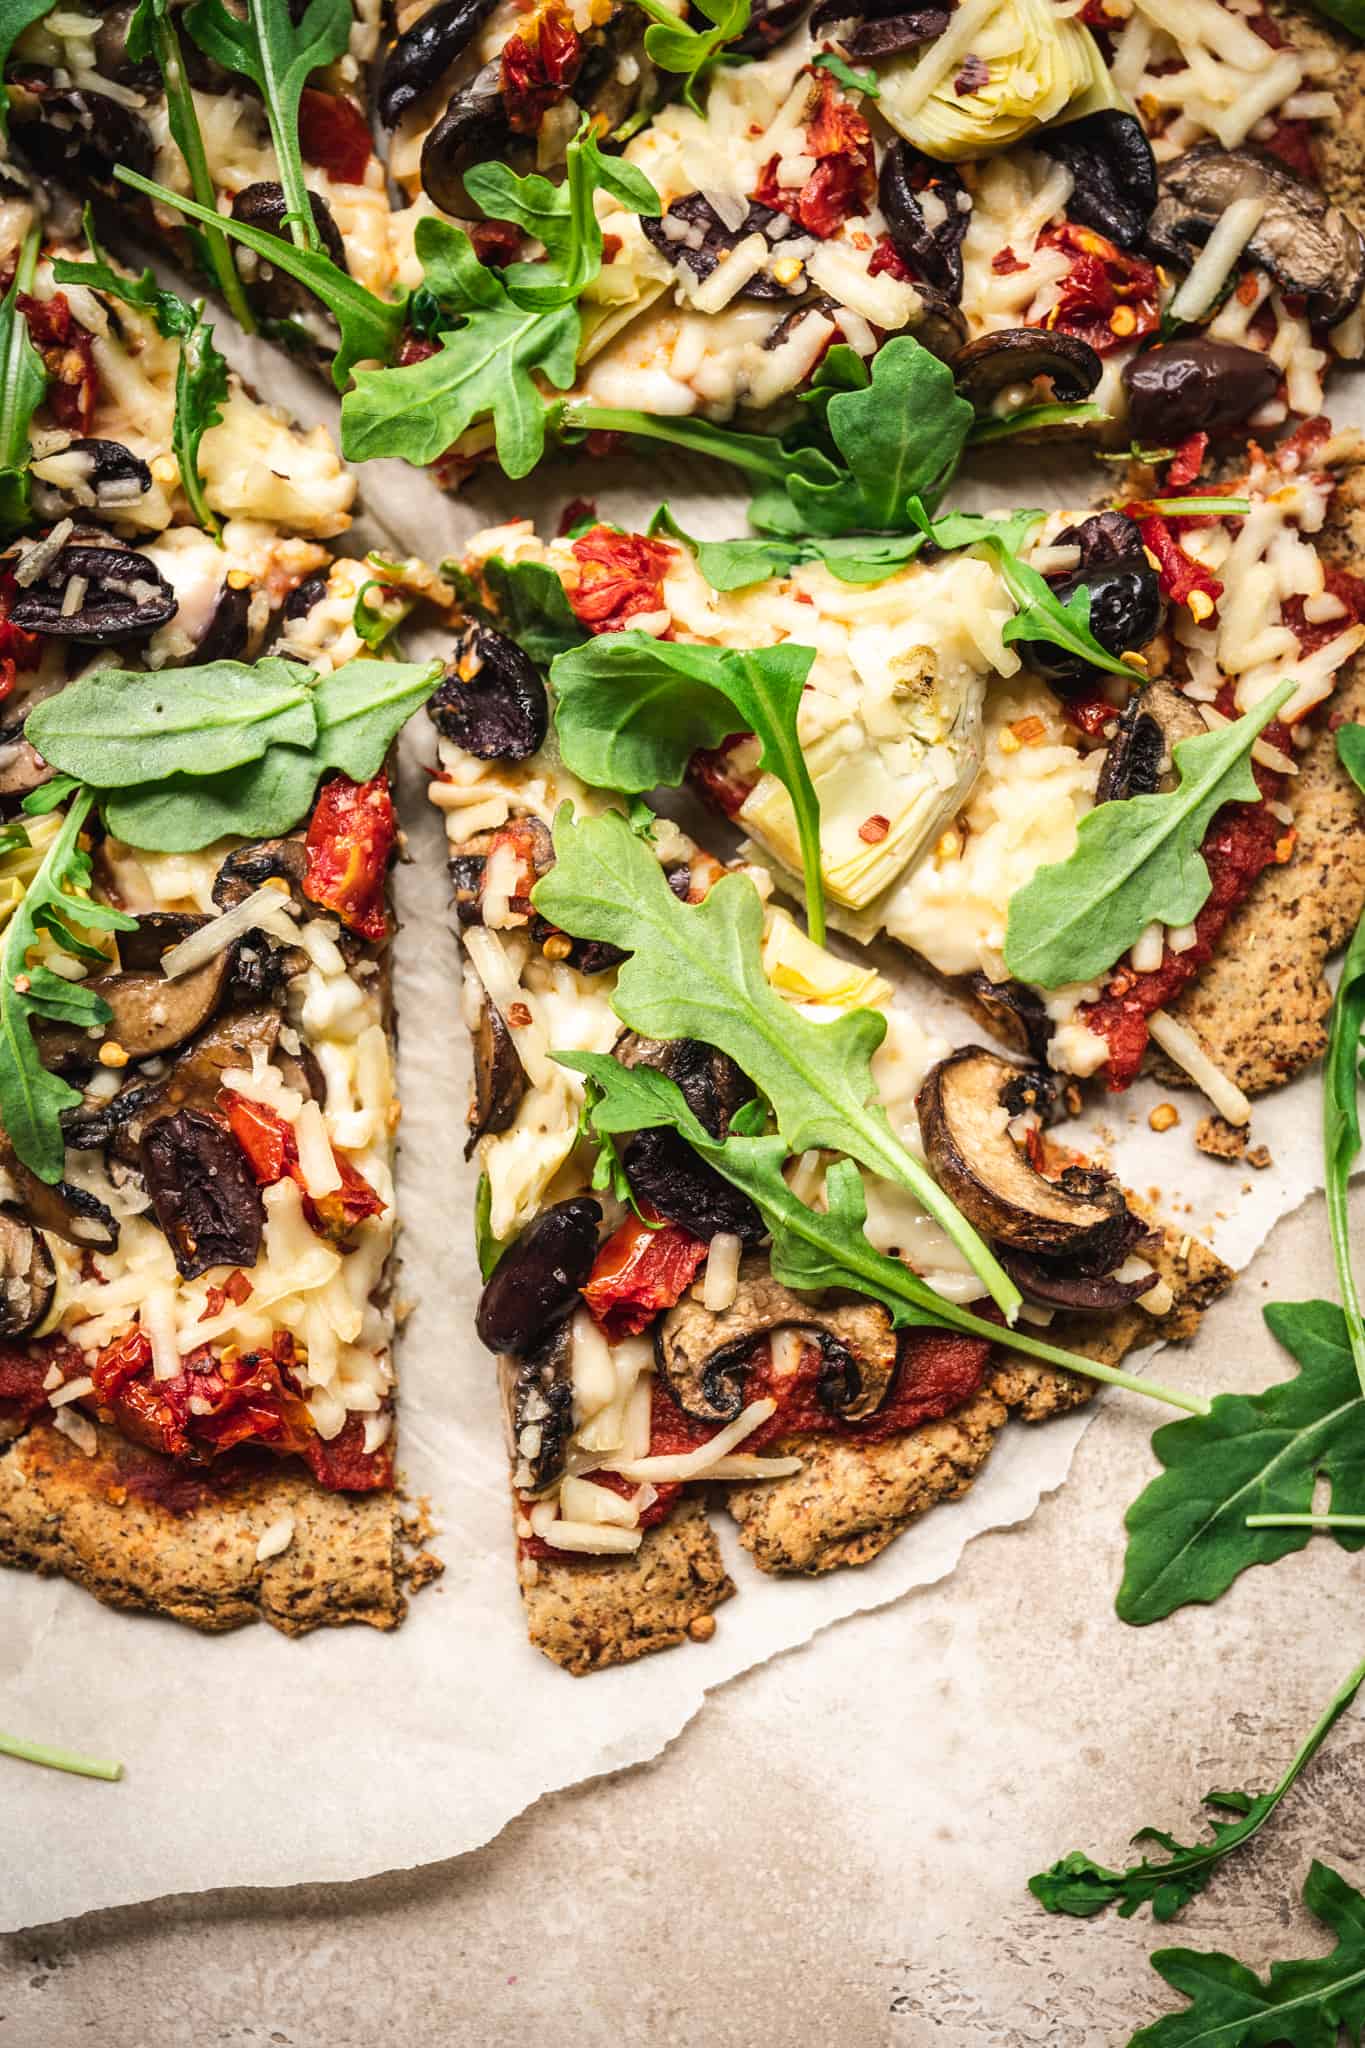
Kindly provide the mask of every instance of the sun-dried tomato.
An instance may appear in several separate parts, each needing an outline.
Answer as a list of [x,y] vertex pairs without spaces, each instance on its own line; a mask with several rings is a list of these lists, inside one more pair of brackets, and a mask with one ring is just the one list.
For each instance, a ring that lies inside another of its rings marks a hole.
[[[1156,560],[1162,593],[1173,603],[1188,605],[1198,620],[1206,619],[1216,607],[1224,587],[1220,579],[1182,549],[1176,535],[1176,522],[1158,513],[1148,512],[1143,517],[1141,504],[1124,507],[1130,517],[1137,517],[1143,545]],[[1208,600],[1208,608],[1190,601],[1197,594]]]
[[345,97],[306,86],[302,92],[298,121],[300,145],[304,159],[339,183],[362,184],[373,152],[370,130],[359,109]]
[[831,236],[847,218],[868,213],[876,198],[876,172],[871,132],[867,121],[842,94],[831,74],[823,70],[818,74],[816,105],[806,121],[806,154],[817,158],[816,167],[797,193],[778,184],[779,155],[774,155],[764,167],[753,196],[758,203],[788,214],[810,233],[822,239]]
[[487,267],[502,268],[515,259],[522,247],[522,231],[511,221],[491,219],[467,224],[466,231],[479,261]]
[[1188,436],[1179,446],[1167,469],[1165,484],[1169,490],[1180,490],[1195,483],[1200,474],[1209,439],[1207,432],[1199,431]]
[[1060,249],[1072,258],[1071,267],[1061,284],[1059,300],[1041,323],[1085,341],[1101,355],[1156,332],[1159,322],[1159,287],[1154,265],[1125,251],[1093,229],[1066,222],[1041,234],[1038,245]]
[[404,367],[429,358],[439,353],[439,343],[429,338],[408,332],[404,335],[397,358],[397,366]]
[[1106,727],[1111,725],[1120,715],[1116,707],[1102,692],[1088,697],[1066,697],[1062,707],[1066,721],[1092,740],[1103,736]]
[[573,540],[571,549],[580,571],[578,585],[568,592],[570,605],[579,621],[595,633],[623,630],[631,618],[664,609],[663,581],[672,565],[674,550],[665,543],[599,526]]
[[1316,134],[1313,125],[1305,120],[1283,120],[1276,123],[1259,146],[1277,159],[1294,174],[1310,184],[1318,184],[1321,175],[1315,146]]
[[561,99],[564,90],[575,79],[583,58],[582,44],[567,10],[556,0],[549,0],[537,16],[504,44],[501,60],[501,91],[508,123],[515,132],[534,135],[545,113]]
[[753,736],[736,733],[726,738],[715,749],[698,749],[693,752],[689,764],[689,776],[700,788],[707,798],[729,817],[735,817],[755,787],[756,773],[742,774],[736,771],[733,761],[733,751]]
[[643,1331],[658,1313],[677,1304],[707,1256],[708,1244],[675,1223],[652,1229],[633,1214],[602,1244],[582,1294],[587,1307],[612,1341]]
[[64,293],[55,293],[49,300],[38,300],[22,293],[17,301],[28,325],[31,340],[43,358],[48,380],[46,403],[57,423],[75,434],[88,435],[93,425],[100,386],[91,336],[76,320]]
[[1284,601],[1281,608],[1282,619],[1296,635],[1301,657],[1313,653],[1365,619],[1365,579],[1326,562],[1323,566],[1325,591],[1337,599],[1345,609],[1331,620],[1309,621],[1304,616],[1304,597],[1296,595]]
[[271,1185],[288,1176],[300,1187],[305,1214],[311,1226],[325,1236],[343,1238],[367,1217],[382,1213],[387,1205],[367,1181],[334,1147],[333,1158],[342,1186],[322,1194],[311,1192],[302,1172],[294,1129],[267,1105],[224,1089],[218,1097],[233,1135],[261,1185]]
[[11,687],[14,671],[25,672],[35,669],[42,659],[42,637],[14,624],[9,615],[17,594],[17,585],[12,573],[0,574],[0,658],[11,664]]
[[1027,264],[1017,256],[1011,247],[1006,245],[991,258],[991,271],[998,275],[1008,275],[1017,273],[1027,269]]
[[885,273],[903,282],[912,281],[913,274],[896,248],[889,234],[884,232],[879,238],[867,266],[869,275],[874,276]]
[[396,834],[395,814],[386,773],[382,771],[362,785],[343,775],[335,776],[321,791],[306,834],[307,864],[302,887],[306,897],[334,912],[353,931],[376,944],[386,937],[385,877]]

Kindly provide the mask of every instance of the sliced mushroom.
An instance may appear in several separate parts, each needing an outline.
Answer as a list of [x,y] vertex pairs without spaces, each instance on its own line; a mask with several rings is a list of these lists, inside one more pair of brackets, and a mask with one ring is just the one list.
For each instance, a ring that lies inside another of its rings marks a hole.
[[134,1061],[170,1052],[202,1030],[219,1008],[231,975],[230,950],[224,950],[197,970],[171,981],[156,967],[122,969],[90,978],[83,986],[108,1004],[112,1015],[97,1036],[69,1025],[43,1024],[38,1028],[37,1039],[45,1065],[58,1069],[73,1063],[93,1063],[101,1042],[116,1045]]
[[634,1195],[663,1219],[681,1225],[699,1239],[709,1239],[718,1233],[732,1233],[748,1244],[759,1244],[767,1230],[754,1203],[689,1146],[680,1133],[666,1128],[637,1132],[624,1147],[621,1161]]
[[125,1164],[138,1165],[141,1137],[153,1121],[188,1105],[208,1113],[215,1109],[225,1070],[252,1067],[254,1050],[259,1047],[268,1057],[273,1053],[282,1021],[278,1009],[232,1012],[216,1020],[179,1053],[168,1073],[152,1081],[137,1079],[96,1109],[75,1111],[63,1120],[67,1145],[85,1150],[106,1149]]
[[573,1428],[572,1322],[565,1318],[552,1328],[541,1344],[522,1361],[505,1352],[499,1360],[499,1376],[512,1452],[517,1461],[515,1484],[534,1491],[550,1485],[561,1474],[567,1444]]
[[[902,139],[895,140],[884,156],[879,176],[878,196],[894,248],[916,277],[938,289],[954,304],[960,302],[963,285],[962,243],[971,220],[971,197],[954,166],[935,162]],[[933,193],[937,205],[930,210],[943,216],[931,224],[920,201],[924,193]]]
[[1068,1168],[1056,1182],[1037,1173],[1007,1127],[1033,1090],[1047,1079],[980,1046],[968,1046],[936,1064],[928,1074],[917,1098],[921,1133],[933,1177],[980,1232],[1018,1250],[1050,1256],[1100,1258],[1126,1238],[1132,1220],[1118,1181],[1098,1169]]
[[622,1034],[613,1048],[614,1059],[627,1068],[646,1066],[664,1074],[676,1083],[693,1113],[713,1137],[723,1138],[736,1111],[756,1094],[752,1085],[734,1060],[716,1048],[694,1039],[654,1040],[629,1031]]
[[31,467],[34,511],[43,519],[55,519],[65,514],[98,511],[116,520],[152,487],[151,470],[144,460],[115,440],[80,437],[54,453],[35,459]]
[[184,1108],[152,1121],[141,1140],[139,1161],[158,1223],[169,1242],[181,1277],[192,1279],[217,1265],[254,1266],[260,1251],[264,1225],[264,1206],[260,1188],[242,1150],[220,1119],[201,1110]]
[[951,300],[947,294],[924,282],[917,282],[914,287],[919,301],[919,309],[913,329],[914,338],[940,360],[951,365],[957,360],[968,337],[968,323],[960,307]]
[[297,899],[307,868],[307,847],[302,836],[289,836],[251,842],[231,851],[221,863],[212,890],[212,900],[218,908],[226,910],[234,907],[271,879],[285,879]]
[[601,1206],[589,1197],[577,1197],[558,1203],[538,1216],[507,1249],[484,1287],[475,1316],[479,1339],[492,1351],[526,1355],[534,1351],[548,1330],[571,1311],[595,1261]]
[[1118,729],[1107,751],[1096,792],[1096,801],[1100,803],[1172,789],[1178,780],[1173,763],[1173,748],[1183,739],[1204,735],[1208,730],[1196,705],[1172,684],[1160,679],[1148,683],[1128,704],[1118,718]]
[[1275,395],[1281,374],[1279,366],[1263,351],[1199,337],[1143,351],[1125,365],[1122,375],[1131,432],[1140,441],[1175,444],[1200,431],[1215,433],[1239,425]]
[[471,1157],[480,1138],[507,1130],[514,1120],[529,1084],[513,1040],[499,1012],[485,994],[481,1004],[478,1022],[473,1034],[474,1094],[468,1118],[470,1133],[465,1149],[466,1160]]
[[1036,990],[1015,981],[994,982],[979,970],[968,979],[974,1004],[985,1013],[989,1024],[1006,1043],[1026,1053],[1035,1061],[1044,1061],[1054,1027],[1041,997]]
[[468,215],[469,203],[463,187],[463,172],[471,163],[506,158],[517,141],[510,128],[501,90],[502,60],[495,57],[467,84],[455,92],[440,119],[428,133],[421,152],[420,177],[424,192],[438,209],[453,216]]
[[1074,184],[1066,205],[1067,218],[1091,228],[1128,250],[1139,245],[1158,201],[1157,169],[1150,144],[1136,116],[1117,109],[1108,109],[1071,122],[1040,128],[1035,139],[1036,147],[1069,169]]
[[437,732],[480,760],[516,761],[528,759],[543,743],[548,725],[549,705],[545,684],[533,661],[516,642],[486,625],[471,625],[428,706]]
[[1027,384],[1042,376],[1050,381],[1057,400],[1068,403],[1085,399],[1097,386],[1104,369],[1100,358],[1086,342],[1056,330],[1023,327],[984,334],[958,351],[952,362],[958,392],[969,400],[978,413],[985,413],[994,399],[1011,386]]
[[[251,289],[253,301],[270,319],[286,320],[316,309],[317,299],[305,287],[260,256]],[[290,237],[286,221],[287,203],[280,183],[263,179],[237,191],[232,202],[232,218],[255,227],[283,241]],[[324,253],[344,273],[349,269],[342,237],[327,202],[316,192],[309,192],[310,207]]]
[[45,1183],[18,1159],[7,1137],[0,1133],[0,1180],[6,1201],[12,1201],[30,1224],[82,1249],[111,1252],[119,1242],[119,1225],[107,1207],[88,1191],[69,1182]]
[[20,797],[30,793],[51,779],[54,772],[26,738],[21,720],[0,731],[0,797]]
[[36,581],[19,589],[10,606],[10,619],[25,630],[92,644],[103,644],[145,638],[176,615],[178,602],[173,588],[149,557],[127,548],[78,542],[65,545]]
[[1357,225],[1315,186],[1293,174],[1278,158],[1248,144],[1228,151],[1212,140],[1199,144],[1163,168],[1158,203],[1149,225],[1148,244],[1159,257],[1178,266],[1187,266],[1234,201],[1255,189],[1266,196],[1266,209],[1244,248],[1244,262],[1269,271],[1283,292],[1307,297],[1314,318],[1330,325],[1342,320],[1359,302],[1365,287],[1365,242]]
[[15,1338],[32,1331],[48,1313],[56,1289],[56,1270],[41,1232],[8,1209],[0,1209],[0,1337]]
[[1000,1262],[1028,1301],[1052,1308],[1085,1311],[1114,1311],[1130,1305],[1156,1286],[1160,1276],[1154,1269],[1137,1280],[1121,1281],[1112,1273],[1088,1275],[1068,1270],[1024,1252],[1001,1249]]
[[377,110],[384,127],[392,128],[413,104],[445,75],[469,45],[498,0],[443,0],[426,12],[391,47],[385,59],[377,91]]
[[709,1311],[690,1293],[655,1325],[656,1365],[678,1407],[696,1419],[721,1423],[735,1419],[744,1404],[744,1385],[758,1341],[780,1329],[804,1330],[820,1343],[824,1364],[818,1395],[829,1412],[845,1420],[862,1420],[882,1405],[896,1370],[897,1342],[888,1314],[878,1305],[866,1302],[824,1306],[790,1291],[773,1278],[765,1258],[751,1256],[742,1260],[735,1299],[727,1310]]

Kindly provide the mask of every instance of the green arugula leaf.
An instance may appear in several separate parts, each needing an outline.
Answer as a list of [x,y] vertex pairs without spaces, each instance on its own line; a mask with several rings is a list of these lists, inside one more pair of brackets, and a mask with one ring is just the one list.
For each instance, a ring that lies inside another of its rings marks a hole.
[[983,1241],[895,1136],[876,1098],[869,1062],[887,1029],[882,1015],[861,1009],[820,1025],[802,1016],[771,989],[761,969],[762,904],[751,880],[727,874],[697,906],[685,906],[673,895],[661,868],[621,816],[610,813],[576,822],[564,810],[555,826],[556,866],[536,885],[532,900],[539,911],[571,936],[607,940],[631,955],[620,969],[612,1004],[622,1021],[646,1035],[661,1038],[699,1037],[729,1053],[772,1104],[782,1134],[792,1152],[821,1146],[841,1151],[910,1190],[957,1245],[1008,1318],[1018,1312],[1019,1294]]
[[875,100],[880,98],[880,89],[874,69],[858,70],[835,52],[823,51],[812,60],[812,68],[826,69],[840,84]]
[[1197,1413],[1203,1407],[1196,1399],[1037,1339],[1022,1328],[1005,1328],[939,1297],[909,1267],[875,1249],[865,1235],[866,1199],[859,1171],[847,1157],[831,1165],[825,1181],[826,1210],[814,1211],[795,1197],[783,1174],[789,1150],[781,1135],[762,1135],[765,1112],[757,1100],[739,1111],[724,1142],[713,1138],[693,1115],[673,1080],[649,1068],[624,1069],[607,1054],[556,1052],[555,1060],[588,1076],[593,1095],[584,1120],[608,1150],[614,1135],[661,1126],[674,1128],[704,1158],[754,1201],[771,1236],[771,1270],[782,1284],[804,1291],[848,1290],[883,1303],[896,1326],[949,1328]]
[[[910,523],[906,508],[912,496],[929,505],[936,502],[958,464],[974,417],[971,405],[957,393],[951,369],[914,338],[905,334],[888,341],[872,359],[870,380],[863,390],[843,390],[830,399],[825,414],[829,434],[847,466],[861,514],[859,525],[874,530],[905,530]],[[826,524],[832,495],[796,476],[789,485],[793,503],[811,516],[814,532],[848,533],[848,524]]]
[[92,261],[54,260],[52,267],[54,279],[58,284],[76,284],[119,301],[151,315],[161,336],[168,338],[182,336],[193,328],[196,316],[193,308],[173,292],[162,287],[149,267],[138,276],[115,268],[98,241],[92,206],[87,203],[83,212],[83,228]]
[[644,34],[645,53],[660,70],[680,75],[683,81],[683,98],[694,111],[701,112],[695,93],[705,72],[728,45],[742,35],[750,20],[750,0],[695,0],[695,12],[713,25],[705,30],[691,27],[659,0],[635,0],[653,24]]
[[1365,39],[1365,0],[1309,0],[1317,12],[1336,22],[1358,38]]
[[492,1193],[490,1180],[486,1172],[481,1172],[477,1183],[474,1208],[476,1252],[481,1278],[486,1282],[496,1268],[508,1245],[509,1240],[499,1240],[493,1234],[491,1228]]
[[[406,615],[407,605],[401,614],[391,615],[385,606],[385,600],[392,588],[375,578],[363,585],[356,599],[352,617],[353,629],[364,645],[376,652],[383,647]],[[369,595],[372,590],[381,594],[378,602],[372,604]]]
[[98,792],[101,814],[109,832],[133,846],[150,851],[195,852],[229,834],[250,838],[274,837],[289,831],[310,811],[321,771],[311,749],[277,745],[254,761],[219,775],[196,778],[181,773],[145,786]]
[[[1323,1106],[1326,1203],[1339,1289],[1357,1373],[1365,1392],[1365,1327],[1351,1253],[1348,1201],[1350,1175],[1363,1146],[1359,1102],[1362,1055],[1365,1050],[1365,914],[1357,925],[1343,962],[1333,1006],[1323,1073]],[[1337,733],[1338,756],[1359,789],[1365,793],[1365,726],[1343,725]]]
[[1010,900],[1004,952],[1007,965],[1015,978],[1047,989],[1092,980],[1114,965],[1154,919],[1173,926],[1190,925],[1207,899],[1212,883],[1200,849],[1214,814],[1229,802],[1258,802],[1261,794],[1251,769],[1250,752],[1257,737],[1293,693],[1294,684],[1288,680],[1233,724],[1177,743],[1173,755],[1180,779],[1177,789],[1099,804],[1081,820],[1074,850],[1064,861],[1043,866]]
[[986,445],[1030,431],[1060,425],[1079,425],[1104,422],[1111,417],[1100,404],[1088,401],[1075,403],[1054,402],[1023,407],[1010,414],[977,419],[967,437],[970,446]]
[[1168,1853],[1159,1863],[1145,1858],[1122,1871],[1109,1870],[1075,1850],[1029,1880],[1029,1889],[1048,1912],[1090,1918],[1116,1903],[1120,1917],[1129,1918],[1150,1902],[1155,1921],[1167,1922],[1205,1888],[1218,1862],[1258,1833],[1365,1683],[1364,1662],[1346,1678],[1272,1790],[1266,1794],[1213,1790],[1204,1795],[1206,1805],[1238,1816],[1233,1822],[1212,1818],[1213,1840],[1185,1846],[1164,1830],[1147,1826],[1132,1837],[1134,1843],[1153,1842]]
[[649,525],[650,536],[663,532],[689,549],[710,586],[720,593],[745,588],[771,578],[789,575],[795,567],[812,557],[807,544],[779,539],[742,539],[718,542],[700,540],[684,532],[666,504],[659,507]]
[[222,546],[220,522],[208,504],[204,482],[198,467],[199,448],[205,432],[222,422],[221,406],[228,394],[228,364],[213,340],[213,328],[203,319],[204,303],[201,299],[193,305],[193,323],[181,339],[176,381],[176,397],[172,444],[186,498],[197,522]]
[[351,0],[309,0],[296,24],[288,0],[246,0],[246,19],[240,19],[219,0],[195,0],[184,17],[191,36],[200,49],[215,62],[250,79],[261,93],[272,138],[285,205],[285,220],[296,248],[317,252],[322,247],[305,178],[298,126],[301,95],[311,73],[334,61],[347,50],[353,19]]
[[80,982],[71,982],[28,956],[39,947],[43,931],[53,933],[61,944],[81,943],[73,929],[112,931],[134,929],[137,919],[88,898],[92,864],[78,842],[93,800],[90,792],[78,792],[5,930],[0,950],[0,1122],[19,1159],[45,1183],[54,1184],[63,1177],[65,1152],[60,1116],[82,1100],[79,1091],[44,1067],[31,1028],[34,1018],[95,1028],[107,1022],[111,1013],[103,999]]
[[31,519],[31,446],[29,437],[31,418],[47,392],[47,372],[41,355],[31,340],[26,319],[18,304],[19,296],[32,290],[40,233],[36,223],[26,235],[10,288],[0,305],[0,539],[23,529]]
[[444,673],[440,660],[411,663],[358,658],[323,676],[312,693],[318,732],[313,751],[319,772],[335,769],[362,783],[377,773],[403,724],[427,700]]
[[[52,11],[57,0],[0,0],[0,74],[6,67],[15,44],[24,31]],[[9,108],[8,97],[0,84],[0,136],[7,134]]]
[[[1332,1480],[1334,1504],[1348,1510],[1365,1499],[1365,1397],[1357,1377],[1344,1315],[1330,1302],[1272,1303],[1263,1311],[1270,1330],[1300,1363],[1300,1372],[1257,1395],[1219,1395],[1204,1418],[1163,1427],[1152,1440],[1164,1470],[1127,1510],[1128,1547],[1116,1611],[1125,1621],[1144,1626],[1188,1604],[1212,1602],[1250,1565],[1269,1564],[1304,1547],[1313,1535],[1309,1526],[1246,1528],[1247,1514],[1307,1513],[1319,1475]],[[1365,1533],[1334,1529],[1334,1540],[1351,1553],[1365,1546]]]
[[[312,671],[273,656],[252,665],[233,661],[149,672],[105,669],[80,678],[36,706],[29,718],[32,742],[52,765],[100,789],[133,788],[180,773],[192,778],[215,775],[260,757],[272,743],[310,748],[318,732]],[[387,665],[361,662],[366,670]]]
[[38,1744],[0,1732],[0,1753],[27,1762],[72,1774],[116,1782],[123,1776],[123,1764],[95,1759],[42,1744]]
[[317,296],[337,323],[341,342],[331,366],[336,389],[344,389],[354,362],[374,358],[385,362],[398,352],[406,322],[406,301],[382,301],[339,268],[324,252],[300,248],[247,222],[235,221],[119,165],[114,173],[119,182],[205,225],[217,225],[224,234],[250,248]]
[[552,665],[556,728],[563,759],[572,772],[594,786],[630,794],[681,783],[694,750],[714,746],[735,731],[753,732],[761,742],[760,766],[779,780],[791,798],[802,856],[810,936],[822,943],[825,923],[820,855],[819,804],[797,736],[798,713],[815,650],[792,645],[746,650],[661,641],[646,633],[627,631],[596,637],[558,657]]
[[[216,214],[216,192],[169,0],[140,0],[128,24],[127,51],[135,63],[154,58],[162,75],[170,132],[185,162],[192,195],[201,206]],[[208,274],[213,278],[231,313],[248,335],[256,331],[256,323],[222,227],[187,230]],[[87,217],[87,237],[96,251]]]
[[510,562],[491,556],[481,564],[481,583],[466,574],[457,562],[445,562],[441,574],[454,583],[463,609],[488,620],[517,642],[538,666],[548,666],[555,657],[590,637],[573,612],[558,575],[547,565],[536,561]]
[[813,543],[814,552],[833,576],[852,585],[876,584],[892,576],[920,551],[925,543],[925,537],[919,533],[910,534],[831,537]]
[[603,157],[587,117],[567,149],[565,179],[557,185],[538,175],[520,177],[499,161],[472,165],[463,181],[470,197],[490,219],[511,220],[545,245],[545,262],[510,264],[501,273],[508,295],[516,304],[539,311],[571,303],[599,273],[602,254],[602,229],[595,210],[594,194],[601,187],[638,214],[658,218],[662,208],[657,194],[644,174],[622,160]]
[[1169,2014],[1133,2036],[1127,2048],[1265,2048],[1265,2044],[1283,2044],[1283,2048],[1333,2048],[1343,2027],[1357,2043],[1365,2026],[1365,1897],[1331,1869],[1314,1859],[1304,1887],[1304,1903],[1338,1938],[1328,1957],[1273,1963],[1266,1981],[1225,1953],[1173,1948],[1156,1951],[1150,1959],[1158,1974],[1191,2002],[1183,2011]]

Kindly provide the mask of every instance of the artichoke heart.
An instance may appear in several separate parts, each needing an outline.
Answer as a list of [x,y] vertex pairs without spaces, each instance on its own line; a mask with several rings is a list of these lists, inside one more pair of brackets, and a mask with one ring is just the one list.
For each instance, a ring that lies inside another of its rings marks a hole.
[[668,290],[673,280],[672,272],[644,239],[633,217],[622,212],[619,222],[605,216],[622,243],[616,258],[604,264],[596,277],[585,287],[580,299],[581,337],[578,354],[579,364],[586,363]]
[[[902,709],[894,734],[878,716],[876,738],[868,729],[871,719],[849,718],[806,747],[807,763],[820,805],[821,866],[826,892],[836,903],[855,910],[865,908],[892,886],[936,838],[961,805],[979,770],[985,675],[959,665],[952,680],[930,679],[919,669],[927,650],[913,649],[908,661],[915,679],[890,697]],[[764,774],[739,809],[738,822],[772,858],[795,876],[802,871],[796,820],[787,792],[775,777]]]
[[813,941],[782,908],[775,906],[768,910],[762,953],[763,972],[772,987],[793,1002],[819,1004],[841,1009],[885,1006],[892,994],[892,986],[875,970],[840,958]]
[[878,110],[898,133],[928,155],[948,162],[985,156],[1012,145],[1064,113],[1072,118],[1122,104],[1094,38],[1078,20],[1063,16],[1052,0],[964,0],[941,38],[880,67]]

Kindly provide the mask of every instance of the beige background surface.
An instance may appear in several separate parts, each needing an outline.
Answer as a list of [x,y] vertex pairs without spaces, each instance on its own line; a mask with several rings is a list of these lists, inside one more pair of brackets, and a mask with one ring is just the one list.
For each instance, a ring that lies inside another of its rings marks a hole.
[[[1329,1947],[1296,1900],[1312,1854],[1365,1883],[1365,1717],[1358,1706],[1268,1830],[1175,1922],[1049,1919],[1024,1890],[1027,1876],[1073,1845],[1114,1862],[1131,1830],[1150,1821],[1190,1839],[1200,1793],[1212,1785],[1268,1786],[1365,1644],[1361,1566],[1321,1538],[1305,1554],[1245,1576],[1215,1609],[1190,1609],[1145,1632],[1124,1628],[1111,1612],[1122,1556],[1122,1512],[1151,1470],[1152,1410],[1108,1396],[1063,1489],[1024,1528],[978,1539],[949,1583],[845,1624],[723,1690],[658,1762],[542,1801],[484,1850],[444,1864],[353,1885],[173,1898],[30,1931],[0,1943],[0,2048],[202,2048],[221,2043],[293,2048],[519,2048],[533,2036],[566,2048],[780,2048],[852,2043],[931,2048],[1113,2048],[1174,2003],[1145,1960],[1165,1943],[1231,1950],[1252,1965]],[[1259,1387],[1286,1367],[1259,1322],[1264,1300],[1331,1292],[1321,1201],[1284,1222],[1180,1366],[1181,1381],[1204,1388]],[[167,1768],[211,1773],[215,1742],[265,1725],[266,1703],[214,1700]],[[967,1651],[952,1685],[931,1676],[949,1643]],[[357,1771],[382,1768],[382,1736],[355,1757]]]

